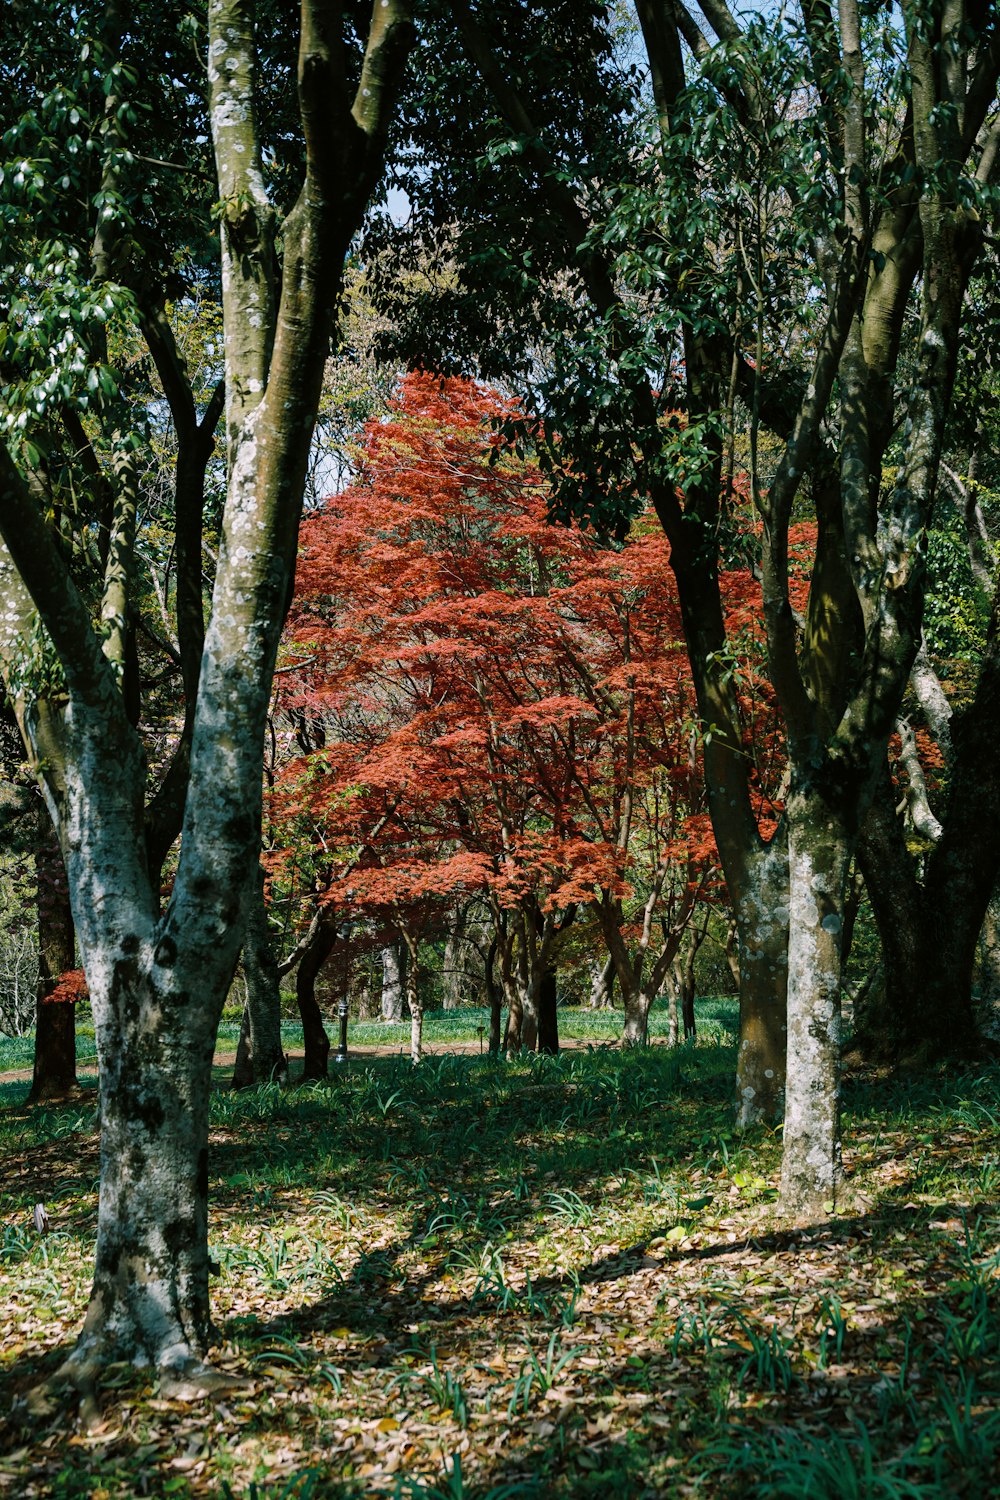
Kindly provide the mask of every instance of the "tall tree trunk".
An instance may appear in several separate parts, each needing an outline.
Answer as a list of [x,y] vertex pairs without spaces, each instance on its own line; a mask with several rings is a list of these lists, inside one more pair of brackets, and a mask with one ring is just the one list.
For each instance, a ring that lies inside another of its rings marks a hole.
[[382,951],[382,988],[381,1009],[383,1021],[398,1022],[402,1021],[404,1012],[404,981],[406,958],[406,950],[404,944],[394,943],[386,946]]
[[842,1176],[840,1133],[841,967],[844,889],[852,853],[849,827],[833,793],[824,797],[815,787],[796,787],[794,783],[787,805],[791,902],[788,965],[788,1064],[781,1187],[782,1210],[795,1216],[822,1215],[836,1199]]
[[500,1054],[502,1040],[501,1028],[502,1024],[502,996],[501,987],[497,982],[494,968],[499,939],[495,934],[486,953],[484,977],[490,1012],[489,1043],[489,1052],[492,1057]]
[[[213,1050],[203,1025],[191,1024],[193,1005],[178,1006],[176,993],[157,994],[155,979],[123,954],[114,965],[97,1040],[101,1062],[101,1173],[95,1271],[90,1304],[77,1352],[86,1378],[99,1374],[104,1348],[113,1348],[119,1357],[155,1351],[160,1366],[186,1368],[189,1351],[204,1353],[210,1341],[207,1227],[208,1161],[208,1118]],[[198,993],[197,976],[191,973],[185,993]],[[142,1265],[142,1276],[123,1274],[123,1267]]]
[[690,980],[686,979],[681,997],[682,1003],[681,1007],[684,1036],[685,1040],[693,1040],[697,1034],[697,1029],[695,1011],[695,990],[692,976]]
[[667,975],[664,984],[664,992],[667,996],[668,1006],[668,1045],[675,1048],[678,1044],[680,1036],[679,1014],[677,985],[672,975]]
[[522,1041],[522,1016],[521,989],[518,981],[515,954],[516,944],[514,914],[502,908],[497,908],[494,913],[496,925],[496,952],[500,962],[500,990],[507,1009],[507,1019],[503,1037],[502,1049],[507,1056],[515,1056],[520,1052]]
[[786,994],[788,973],[789,897],[787,852],[784,837],[776,835],[765,856],[753,862],[752,874],[735,911],[739,937],[740,1002],[736,1089],[738,1123],[743,1126],[780,1117],[784,1103],[787,1050]]
[[974,702],[958,717],[954,727],[955,748],[942,836],[929,854],[922,884],[896,812],[888,770],[881,771],[876,795],[863,823],[858,854],[882,943],[884,981],[856,1020],[856,1041],[865,1055],[878,1060],[912,1060],[972,1055],[978,1046],[972,992],[976,948],[1000,868],[1000,777],[994,745],[996,716],[1000,711],[1000,657],[993,624]]
[[330,1044],[323,1022],[323,1017],[315,995],[315,984],[318,973],[332,952],[336,942],[337,930],[332,920],[326,920],[318,924],[311,940],[300,958],[296,974],[296,997],[303,1030],[304,1052],[303,1079],[322,1079],[328,1077],[328,1063]]
[[417,936],[408,929],[400,929],[406,946],[408,960],[406,968],[406,997],[410,1015],[411,1029],[410,1047],[412,1064],[417,1065],[422,1061],[423,1054],[422,1045],[423,1009],[419,991],[420,972],[418,955],[419,951]]
[[901,823],[896,814],[892,784],[887,765],[881,770],[874,798],[863,821],[858,842],[858,864],[863,874],[880,939],[883,976],[864,990],[855,1005],[853,1047],[870,1062],[894,1060],[911,1027],[907,1016],[923,983],[928,959],[925,926],[925,903]]
[[443,992],[443,1008],[448,1009],[460,1008],[464,1000],[464,952],[465,948],[464,929],[465,913],[463,907],[456,907],[449,916],[443,962],[442,988]]
[[1000,874],[1000,758],[996,746],[997,725],[1000,721],[1000,589],[995,593],[985,652],[973,702],[954,719],[952,729],[954,752],[943,834],[928,858],[925,888],[933,950],[924,988],[920,989],[916,1023],[934,1039],[931,1049],[940,1056],[942,1032],[953,1055],[970,1055],[977,1046],[971,995],[976,948]]
[[538,999],[538,1052],[553,1055],[558,1054],[559,1050],[557,1003],[558,1005],[557,975],[555,969],[547,968],[541,976]]
[[522,908],[518,910],[516,969],[516,980],[519,1002],[519,1050],[531,1052],[537,1050],[539,1021],[538,1008],[538,988],[537,962],[533,953],[534,937],[532,916]]
[[243,953],[243,964],[247,987],[247,995],[232,1084],[237,1089],[275,1080],[284,1083],[288,1076],[288,1062],[282,1047],[278,962],[271,939],[265,900],[265,873],[263,867],[258,866],[248,917]]
[[997,901],[995,896],[987,910],[979,940],[975,977],[978,988],[980,1008],[990,1014],[1000,1005],[1000,924]]
[[39,969],[36,994],[36,1020],[33,1079],[26,1103],[67,1097],[77,1089],[75,1042],[76,991],[51,999],[63,975],[75,968],[75,932],[64,865],[56,836],[42,807],[35,863],[39,954]]
[[523,1016],[521,994],[519,987],[514,987],[509,997],[508,1006],[507,1022],[504,1039],[504,1050],[508,1056],[518,1056],[522,1048],[522,1028]]
[[695,1002],[695,963],[703,932],[699,933],[694,927],[688,929],[684,943],[673,963],[673,974],[677,995],[679,997],[684,1039],[693,1039],[696,1035]]

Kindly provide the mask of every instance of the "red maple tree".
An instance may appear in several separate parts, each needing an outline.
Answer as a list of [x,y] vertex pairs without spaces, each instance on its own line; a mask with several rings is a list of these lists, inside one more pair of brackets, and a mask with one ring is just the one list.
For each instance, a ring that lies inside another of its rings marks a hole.
[[[555,1045],[550,985],[564,933],[585,910],[603,936],[621,986],[629,1040],[644,1039],[649,1006],[662,985],[698,902],[720,896],[714,844],[704,806],[694,703],[667,544],[660,529],[640,519],[623,546],[548,522],[545,486],[537,471],[502,448],[495,429],[510,407],[497,394],[467,382],[414,373],[404,381],[387,420],[370,425],[358,481],[304,523],[295,599],[289,623],[280,705],[298,743],[271,795],[277,825],[309,830],[313,893],[347,917],[399,928],[409,945],[459,899],[477,890],[492,911],[502,990],[509,1006],[508,1043]],[[726,581],[731,614],[748,645],[740,662],[747,712],[747,753],[759,757],[760,816],[765,823],[777,816],[773,793],[780,769],[770,692],[754,661],[760,592],[749,572],[736,570]],[[296,856],[290,839],[278,864],[288,878]]]

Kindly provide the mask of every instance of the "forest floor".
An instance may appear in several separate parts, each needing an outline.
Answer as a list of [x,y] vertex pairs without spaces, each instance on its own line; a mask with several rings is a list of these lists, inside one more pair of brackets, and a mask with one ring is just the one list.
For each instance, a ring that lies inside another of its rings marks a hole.
[[[1000,1068],[899,1079],[854,1075],[845,1084],[845,1203],[824,1222],[791,1225],[775,1216],[780,1134],[734,1131],[730,1111],[733,1047],[712,1025],[695,1045],[627,1052],[599,1046],[506,1063],[466,1052],[431,1057],[417,1070],[397,1056],[358,1057],[329,1084],[215,1095],[210,1169],[218,1367],[253,1378],[253,1389],[204,1406],[166,1399],[143,1370],[109,1368],[101,1391],[101,1425],[79,1431],[64,1410],[47,1422],[30,1416],[22,1398],[66,1356],[85,1308],[96,1218],[97,1142],[89,1106],[24,1109],[8,1086],[0,1122],[0,1495],[116,1498],[137,1495],[257,1500],[382,1496],[488,1500],[540,1496],[980,1497],[1000,1485]],[[30,1213],[41,1200],[52,1218],[49,1234],[36,1235]]]

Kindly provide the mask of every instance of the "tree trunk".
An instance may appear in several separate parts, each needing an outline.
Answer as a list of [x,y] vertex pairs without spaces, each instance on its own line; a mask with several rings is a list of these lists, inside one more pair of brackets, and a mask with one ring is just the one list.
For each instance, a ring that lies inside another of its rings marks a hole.
[[676,984],[672,975],[668,975],[665,980],[665,990],[668,1002],[668,1046],[675,1047],[679,1044],[679,1039],[678,993]]
[[232,1089],[237,1091],[254,1086],[253,1050],[250,1029],[250,1016],[249,1005],[245,1003],[241,1018],[241,1024],[231,1085]]
[[193,1357],[204,1357],[210,1336],[207,1239],[208,1121],[214,1033],[190,1005],[178,1006],[176,993],[158,994],[154,979],[127,956],[112,964],[112,983],[99,1026],[98,1044],[101,1061],[101,1172],[95,1272],[90,1304],[75,1358],[85,1378],[97,1374],[107,1354],[142,1363],[148,1358],[183,1375]]
[[682,994],[682,1016],[684,1036],[685,1040],[692,1040],[696,1038],[697,1032],[695,1012],[695,992],[693,982],[686,982]]
[[1000,1003],[1000,924],[995,897],[987,909],[979,940],[975,977],[978,989],[979,1004],[982,1010],[988,1014],[992,1013]]
[[648,1041],[648,1017],[652,1006],[653,995],[640,986],[624,994],[624,1016],[623,1043],[628,1046],[645,1046]]
[[595,963],[593,967],[591,988],[587,1004],[592,1009],[608,1009],[613,1003],[613,992],[615,977],[614,959],[609,955],[603,963]]
[[449,916],[443,962],[442,986],[443,1008],[448,1009],[460,1008],[464,1000],[464,910],[459,906]]
[[499,938],[494,936],[486,955],[484,976],[490,1011],[489,1050],[491,1056],[499,1055],[502,1041],[501,1029],[502,1021],[502,993],[496,979],[494,967]]
[[882,956],[882,979],[866,988],[855,1005],[853,1047],[870,1063],[896,1059],[900,1044],[909,1031],[907,1016],[924,981],[924,971],[927,960],[924,921],[924,901],[902,826],[895,811],[892,785],[887,766],[881,771],[874,798],[863,821],[858,843],[858,864],[863,874],[880,940]]
[[328,1062],[330,1043],[324,1027],[322,1013],[315,997],[315,981],[320,970],[332,951],[336,941],[336,927],[332,921],[319,923],[312,940],[300,959],[296,973],[296,996],[303,1029],[304,1051],[303,1079],[322,1079],[328,1077]]
[[683,960],[676,965],[675,972],[678,996],[680,1001],[681,1018],[684,1040],[696,1038],[694,963],[696,951],[692,942],[688,951],[684,955]]
[[728,924],[725,948],[725,954],[735,992],[739,994],[741,986],[741,975],[738,952],[739,940],[738,925],[734,917]]
[[272,944],[264,895],[265,871],[259,865],[249,911],[243,953],[243,963],[247,986],[247,997],[232,1084],[237,1089],[275,1080],[285,1083],[288,1076],[288,1063],[282,1047],[278,962]]
[[[127,700],[128,636],[141,581],[135,546],[137,498],[133,464],[112,481],[106,564],[79,589],[28,486],[0,442],[0,663],[10,692],[13,670],[40,618],[62,670],[57,698],[27,692],[20,668],[15,705],[23,737],[60,837],[94,1017],[101,1082],[101,1172],[94,1281],[83,1333],[60,1377],[83,1385],[111,1361],[153,1362],[167,1379],[167,1394],[217,1389],[221,1378],[200,1363],[209,1339],[207,1212],[209,1104],[215,1037],[246,925],[249,882],[260,847],[262,743],[280,634],[291,591],[306,464],[347,252],[381,172],[389,115],[413,36],[404,0],[381,0],[366,33],[360,73],[345,89],[344,58],[329,36],[325,7],[305,3],[301,9],[298,85],[305,157],[302,187],[282,217],[280,270],[275,252],[276,211],[265,193],[257,115],[254,16],[242,0],[213,0],[208,7],[208,112],[215,155],[224,329],[227,481],[210,618],[201,644],[189,760],[182,773],[183,826],[176,874],[165,908],[147,856],[147,761]],[[164,288],[154,275],[137,293],[140,322],[156,323]],[[176,539],[200,558],[201,516],[177,515]],[[95,274],[102,281],[117,216],[109,215],[94,242]],[[193,406],[194,396],[176,357],[171,381]],[[141,266],[129,247],[122,263],[126,281]],[[152,354],[160,336],[145,332]],[[93,630],[98,599],[101,636]],[[183,155],[183,131],[172,148]]]
[[541,976],[538,999],[538,1033],[537,1040],[539,1052],[554,1055],[559,1053],[558,1022],[557,1005],[558,999],[556,970],[548,968]]
[[695,998],[695,964],[699,948],[705,931],[690,927],[686,933],[684,942],[673,963],[673,974],[676,993],[680,1003],[684,1040],[693,1039],[696,1035]]
[[410,1015],[411,1028],[410,1045],[412,1063],[417,1066],[422,1060],[422,1043],[423,1007],[419,992],[420,973],[418,959],[418,942],[416,937],[408,931],[404,931],[403,936],[407,950],[406,997]]
[[45,812],[41,809],[45,827],[40,828],[35,862],[39,955],[39,969],[36,994],[36,1021],[33,1080],[26,1103],[67,1097],[77,1090],[75,1043],[76,991],[51,999],[63,975],[75,969],[75,932],[64,865],[54,831]]
[[789,929],[789,875],[784,837],[776,835],[766,858],[758,858],[753,864],[754,884],[746,889],[736,911],[739,936],[740,1005],[736,1087],[738,1123],[744,1127],[760,1120],[780,1119],[784,1101],[787,1044],[786,1011]]
[[789,839],[790,929],[788,956],[788,1062],[781,1184],[782,1211],[796,1217],[823,1215],[836,1199],[842,1176],[840,1133],[841,965],[844,889],[852,852],[845,818],[832,796],[824,797],[815,789],[794,787],[787,805]]
[[531,1052],[536,1050],[538,1039],[538,997],[534,970],[536,966],[528,952],[530,919],[522,911],[519,923],[516,974],[516,985],[518,994],[519,1050]]
[[520,990],[515,987],[509,996],[507,1022],[504,1040],[504,1049],[508,1056],[515,1056],[519,1054],[522,1048],[522,1028],[523,1014]]
[[962,795],[963,767],[956,767],[944,836],[931,855],[922,886],[895,809],[888,772],[884,771],[863,825],[858,853],[883,949],[883,984],[874,987],[855,1018],[855,1041],[863,1056],[874,1061],[915,1061],[974,1054],[977,1045],[972,990],[975,953],[998,863],[990,834],[996,818],[985,792],[985,775],[978,779],[981,796]]
[[529,1052],[537,1051],[538,1045],[539,1017],[535,997],[530,988],[523,993],[521,1005],[521,1050]]
[[389,1022],[402,1022],[404,1011],[405,946],[397,943],[386,946],[382,951],[382,987],[381,1010],[383,1020]]

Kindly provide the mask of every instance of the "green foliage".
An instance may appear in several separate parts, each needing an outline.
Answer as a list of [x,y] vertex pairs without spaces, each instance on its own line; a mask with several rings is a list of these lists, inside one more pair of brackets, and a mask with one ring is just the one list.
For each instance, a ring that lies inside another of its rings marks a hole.
[[927,566],[928,577],[924,617],[924,628],[928,649],[937,658],[978,661],[985,644],[991,602],[974,578],[962,521],[953,509],[946,515],[945,524],[928,533]]

